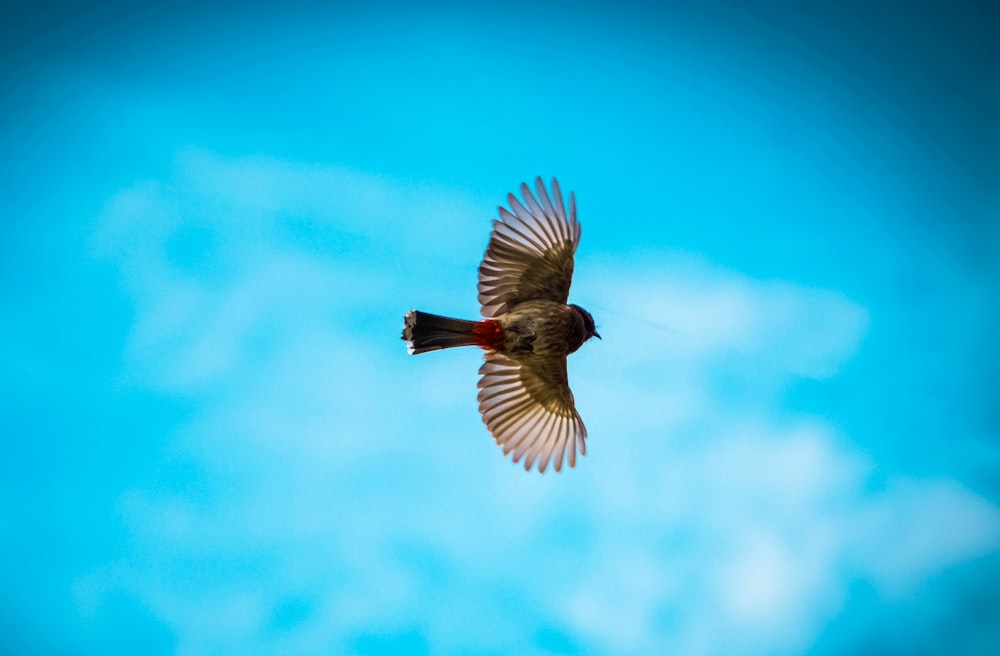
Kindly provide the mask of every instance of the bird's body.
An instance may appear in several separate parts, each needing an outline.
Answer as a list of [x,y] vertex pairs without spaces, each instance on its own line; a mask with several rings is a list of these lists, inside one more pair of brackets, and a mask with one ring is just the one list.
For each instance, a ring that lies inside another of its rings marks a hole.
[[531,300],[518,304],[509,312],[494,319],[501,327],[504,338],[494,349],[500,352],[511,354],[524,354],[531,353],[540,357],[563,357],[576,351],[590,336],[587,331],[586,320],[580,309],[575,306],[544,300]]
[[584,455],[586,430],[576,410],[566,371],[566,356],[597,334],[592,316],[581,307],[567,303],[580,227],[576,220],[575,199],[571,193],[569,212],[564,208],[557,181],[553,180],[551,201],[540,178],[536,180],[537,201],[526,184],[521,185],[526,207],[512,194],[508,196],[514,214],[501,207],[479,274],[479,298],[485,320],[468,321],[412,310],[406,315],[403,336],[412,354],[472,344],[487,351],[481,371],[479,402],[485,424],[506,453],[513,452],[515,462],[525,457],[525,469],[530,469],[537,460],[539,471],[544,472],[551,458],[557,471],[561,469],[564,454],[574,467],[577,452]]

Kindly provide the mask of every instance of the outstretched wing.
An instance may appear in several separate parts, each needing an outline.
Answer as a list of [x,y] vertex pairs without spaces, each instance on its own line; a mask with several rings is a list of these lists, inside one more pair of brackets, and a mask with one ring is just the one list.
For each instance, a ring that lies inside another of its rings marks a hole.
[[573,257],[579,242],[581,230],[576,218],[575,196],[570,193],[568,214],[565,207],[557,180],[553,179],[551,201],[540,176],[535,183],[537,200],[525,182],[521,186],[524,205],[512,194],[507,195],[512,212],[499,207],[500,219],[494,221],[489,244],[479,270],[479,298],[482,316],[492,318],[509,311],[510,307],[527,300],[549,300],[563,303],[567,301],[573,273]]
[[565,357],[545,357],[529,354],[515,358],[501,353],[488,352],[480,371],[478,401],[484,422],[505,455],[513,452],[513,461],[517,462],[524,456],[524,466],[527,471],[537,462],[539,472],[544,473],[551,458],[556,471],[561,471],[565,455],[570,467],[575,466],[577,452],[585,454],[586,429],[575,407],[573,396],[568,384]]

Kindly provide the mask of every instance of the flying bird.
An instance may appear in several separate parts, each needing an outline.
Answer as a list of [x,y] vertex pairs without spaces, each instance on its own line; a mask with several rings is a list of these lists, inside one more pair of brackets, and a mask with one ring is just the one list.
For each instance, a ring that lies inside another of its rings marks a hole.
[[524,468],[530,471],[535,463],[542,474],[551,461],[558,472],[566,459],[570,467],[575,466],[577,453],[585,455],[586,428],[576,408],[567,373],[567,357],[592,337],[599,337],[591,314],[577,305],[567,304],[581,228],[577,220],[575,197],[571,191],[567,212],[557,180],[553,179],[551,198],[540,176],[536,180],[534,196],[526,182],[521,185],[522,202],[513,194],[508,195],[510,210],[500,207],[479,272],[478,295],[483,321],[468,321],[412,310],[405,315],[403,334],[411,354],[461,346],[477,346],[485,350],[478,395],[479,409],[485,424],[506,456],[512,453],[514,463],[524,458]]

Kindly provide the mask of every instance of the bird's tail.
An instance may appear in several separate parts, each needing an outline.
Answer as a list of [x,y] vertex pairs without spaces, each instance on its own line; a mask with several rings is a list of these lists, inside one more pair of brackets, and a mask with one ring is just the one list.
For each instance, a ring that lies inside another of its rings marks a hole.
[[408,350],[412,355],[445,348],[474,345],[486,349],[494,349],[502,340],[502,329],[496,320],[472,321],[460,320],[415,310],[411,310],[406,315],[402,337],[408,344]]

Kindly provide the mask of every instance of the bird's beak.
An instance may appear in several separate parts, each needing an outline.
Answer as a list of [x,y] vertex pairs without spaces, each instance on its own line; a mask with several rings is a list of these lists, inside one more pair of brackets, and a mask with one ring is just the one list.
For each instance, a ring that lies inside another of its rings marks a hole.
[[595,330],[593,334],[593,336],[599,338],[597,339],[602,339],[599,333]]

